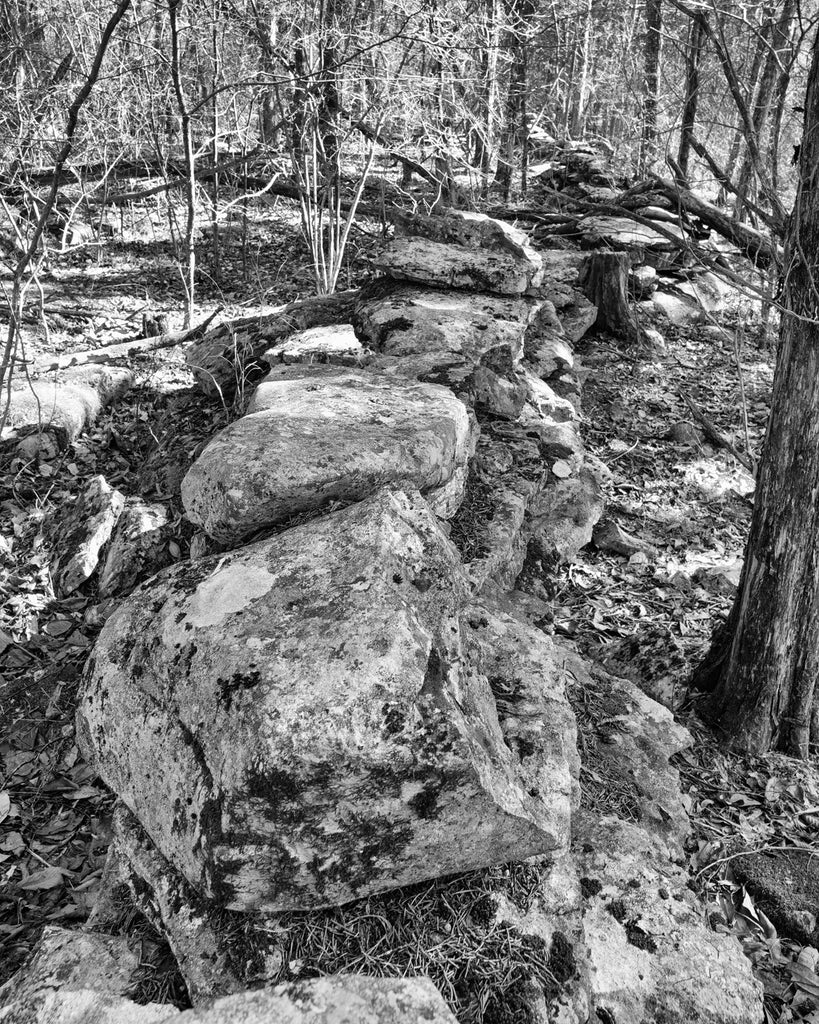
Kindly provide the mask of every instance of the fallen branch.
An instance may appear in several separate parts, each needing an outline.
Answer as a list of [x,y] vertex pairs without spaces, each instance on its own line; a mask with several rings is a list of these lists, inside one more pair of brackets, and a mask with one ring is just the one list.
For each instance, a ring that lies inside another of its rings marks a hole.
[[725,449],[737,459],[751,474],[755,474],[756,468],[754,461],[749,455],[741,453],[716,427],[714,423],[699,409],[691,397],[681,389],[680,394],[694,418],[700,426],[709,442],[718,447]]
[[220,306],[202,323],[186,331],[172,332],[145,338],[137,338],[98,349],[80,351],[61,356],[47,364],[37,366],[38,371],[52,371],[85,364],[106,364],[129,358],[147,352],[171,347],[191,341],[201,337],[218,314],[223,310]]

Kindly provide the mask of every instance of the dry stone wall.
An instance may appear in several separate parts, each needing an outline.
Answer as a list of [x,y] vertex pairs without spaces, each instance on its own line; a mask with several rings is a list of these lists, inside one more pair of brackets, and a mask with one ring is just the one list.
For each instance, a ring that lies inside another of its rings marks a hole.
[[[292,1021],[351,1021],[349,1006],[374,1022],[449,1018],[425,982],[408,995],[367,979],[262,995],[241,995],[242,988],[270,984],[284,971],[278,914],[333,906],[503,862],[529,860],[538,881],[524,909],[499,895],[483,913],[488,923],[524,937],[526,950],[549,949],[549,979],[527,987],[526,1020],[572,1024],[595,1018],[625,1024],[716,1020],[704,1000],[729,987],[719,1020],[744,1024],[759,1017],[760,993],[733,939],[709,934],[693,909],[680,866],[685,817],[669,756],[689,740],[667,712],[627,683],[594,672],[552,637],[543,589],[551,567],[586,544],[600,515],[606,470],[584,451],[573,344],[596,316],[577,288],[583,262],[579,253],[536,253],[515,228],[475,214],[409,218],[380,263],[386,275],[357,295],[348,324],[282,339],[265,357],[270,370],[243,416],[214,438],[182,482],[183,501],[216,553],[167,569],[138,587],[107,620],[86,673],[77,724],[82,749],[119,799],[105,891],[121,883],[169,939],[195,1007],[184,1019],[230,1023],[276,1013]],[[577,702],[597,687],[613,731],[606,771],[634,789],[637,819],[624,831],[611,811],[591,812],[581,797]],[[651,919],[664,934],[632,954],[628,928],[645,927],[607,914],[600,892],[616,898],[634,885],[628,914],[646,921],[653,887],[667,888],[674,903]],[[683,1016],[663,972],[682,977],[684,960],[695,978],[707,972],[714,982],[702,998],[688,985]],[[632,880],[624,843],[649,850]],[[337,1013],[291,1011],[293,1002],[333,1008],[330,990],[340,993]],[[244,961],[235,951],[237,918],[254,953]],[[93,924],[104,930],[113,917],[102,899]],[[592,893],[579,880],[592,870],[601,876]],[[607,963],[605,944],[629,953]]]

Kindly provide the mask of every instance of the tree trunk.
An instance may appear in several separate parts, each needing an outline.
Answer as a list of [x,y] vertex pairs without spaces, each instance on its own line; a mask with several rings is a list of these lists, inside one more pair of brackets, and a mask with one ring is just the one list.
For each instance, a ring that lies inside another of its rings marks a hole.
[[738,748],[760,754],[773,747],[800,757],[807,756],[813,703],[819,664],[819,392],[819,295],[815,284],[819,267],[819,193],[813,184],[819,160],[819,50],[815,44],[808,84],[796,203],[787,234],[782,321],[770,419],[760,466],[755,505],[740,584],[732,617],[733,633],[729,657],[713,698],[713,715]]
[[699,70],[705,36],[703,24],[706,15],[699,12],[691,24],[686,72],[686,94],[682,118],[680,145],[678,153],[678,164],[683,174],[687,179],[691,142],[695,129],[699,98]]
[[644,175],[652,167],[658,159],[657,140],[659,86],[659,70],[662,48],[662,11],[661,0],[646,0],[645,12],[646,30],[644,56],[644,90],[642,108],[642,137],[640,161],[641,170]]

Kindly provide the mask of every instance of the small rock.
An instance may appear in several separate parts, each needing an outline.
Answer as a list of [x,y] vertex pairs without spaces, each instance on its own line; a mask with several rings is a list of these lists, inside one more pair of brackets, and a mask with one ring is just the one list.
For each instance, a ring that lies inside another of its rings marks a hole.
[[657,556],[657,549],[649,543],[642,540],[622,529],[617,522],[612,519],[605,519],[595,525],[592,538],[595,545],[598,549],[618,554],[630,559],[637,554],[643,554],[646,561]]
[[631,295],[638,300],[643,300],[649,298],[657,288],[657,272],[654,267],[647,265],[643,265],[630,269],[628,276],[628,284]]
[[668,430],[665,436],[669,440],[682,445],[698,446],[702,444],[704,436],[700,430],[693,424],[687,421],[681,421],[672,425]]
[[58,518],[47,525],[44,533],[53,553],[51,568],[55,591],[59,596],[67,596],[73,592],[94,574],[98,567],[101,551],[110,538],[125,506],[125,496],[110,486],[102,475],[93,477],[73,507],[61,510]]
[[98,594],[103,599],[129,593],[142,576],[153,574],[168,565],[172,560],[168,545],[168,515],[164,506],[147,504],[139,499],[128,499],[115,527],[105,553],[105,560],[100,575]]

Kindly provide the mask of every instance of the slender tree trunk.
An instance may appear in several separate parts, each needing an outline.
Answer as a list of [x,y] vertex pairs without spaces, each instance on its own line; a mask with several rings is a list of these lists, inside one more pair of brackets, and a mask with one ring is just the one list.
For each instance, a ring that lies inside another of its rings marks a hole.
[[688,166],[691,147],[691,139],[695,130],[699,98],[699,71],[705,36],[703,24],[706,15],[699,12],[691,22],[686,72],[686,92],[682,119],[680,143],[677,162],[685,177],[688,175]]
[[578,86],[577,87],[570,128],[572,137],[576,139],[582,136],[585,130],[585,122],[588,100],[591,59],[593,9],[593,0],[588,0],[585,13],[582,47],[580,57],[581,62]]
[[755,504],[742,575],[731,621],[732,632],[730,653],[713,698],[713,714],[737,747],[758,754],[774,747],[800,757],[807,756],[813,703],[819,665],[819,391],[819,194],[814,183],[819,162],[819,49],[815,44],[808,83],[796,205],[788,226],[783,310],[770,419],[759,471]]
[[[791,26],[794,16],[795,0],[785,0],[780,16],[772,28],[770,42],[757,92],[752,116],[755,135],[760,148],[765,127],[770,114],[778,68],[787,64]],[[750,190],[754,167],[750,152],[746,151],[737,184],[738,196],[734,214],[740,219],[744,216],[744,201]]]
[[178,15],[182,0],[168,0],[171,35],[171,75],[178,108],[186,169],[185,192],[186,200],[185,257],[184,280],[186,296],[184,328],[190,327],[194,313],[195,303],[195,279],[196,265],[195,236],[196,188],[196,173],[191,120],[184,92],[181,75],[180,42]]
[[[766,22],[760,31],[747,80],[750,90],[748,103],[752,105],[756,92],[763,60],[767,51],[770,28],[770,22]],[[745,139],[745,128],[740,115],[725,167],[726,174],[732,181]],[[717,202],[722,205],[727,202],[728,194],[726,189],[722,188],[719,193]]]
[[646,0],[645,13],[646,30],[644,56],[644,90],[642,108],[642,138],[640,164],[643,175],[652,168],[658,158],[658,115],[659,93],[659,72],[662,49],[662,0]]

